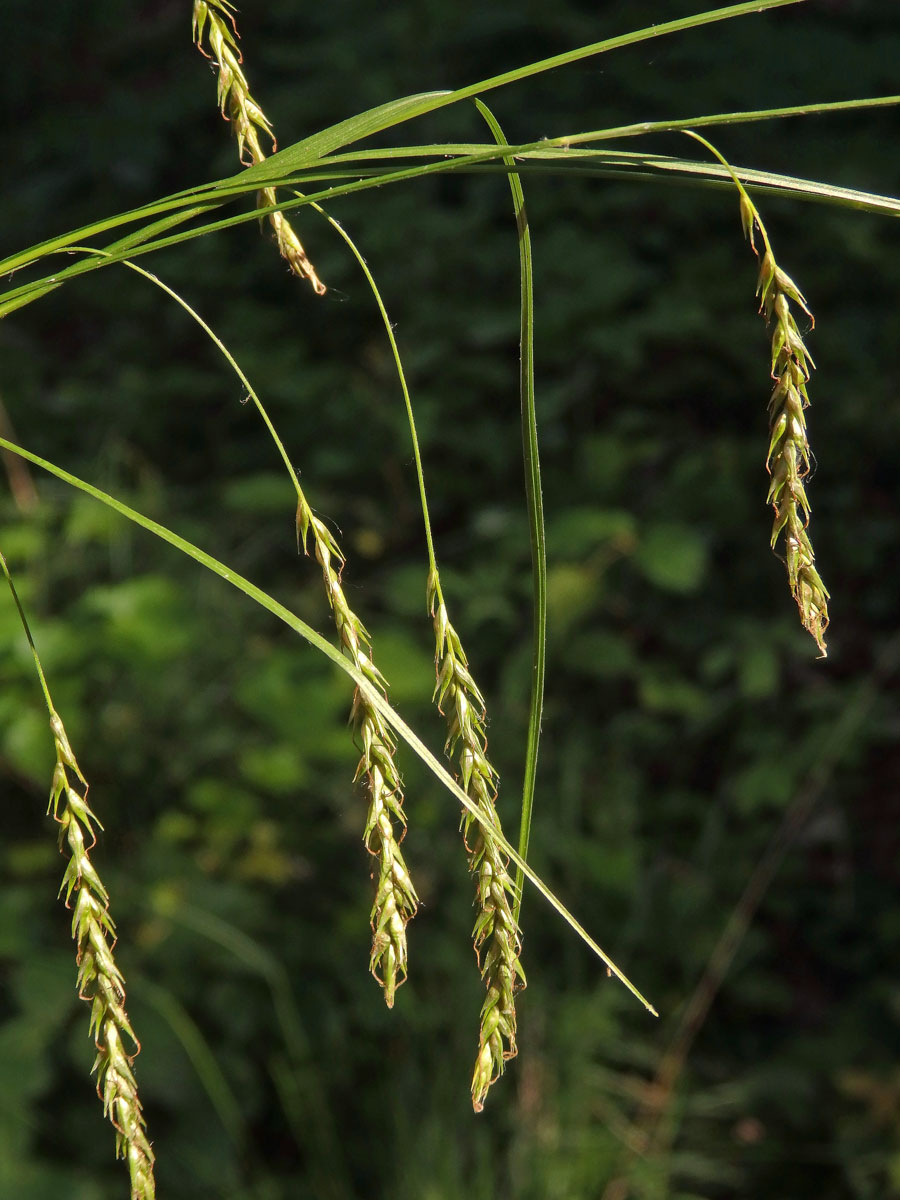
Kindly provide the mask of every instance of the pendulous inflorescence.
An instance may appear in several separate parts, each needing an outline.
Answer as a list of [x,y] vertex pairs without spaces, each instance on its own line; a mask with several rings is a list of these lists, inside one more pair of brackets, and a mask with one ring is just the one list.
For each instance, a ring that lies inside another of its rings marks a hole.
[[[243,59],[237,44],[237,31],[233,5],[226,0],[194,0],[192,27],[194,40],[200,51],[214,62],[217,70],[217,94],[220,111],[230,123],[236,136],[241,163],[248,166],[260,163],[267,158],[260,140],[261,135],[269,139],[273,152],[277,147],[274,131],[264,112],[250,94],[249,85],[242,67]],[[267,218],[274,232],[279,251],[295,275],[308,279],[317,294],[322,295],[328,289],[318,276],[290,222],[281,212],[272,212]],[[264,188],[258,193],[259,207],[270,207],[277,203],[275,188]],[[204,34],[210,51],[203,47]]]
[[[418,899],[399,846],[407,828],[403,805],[403,786],[395,761],[396,744],[387,724],[361,687],[356,689],[349,719],[362,752],[355,779],[366,779],[369,801],[364,837],[367,850],[377,860],[375,897],[370,916],[373,936],[369,970],[382,985],[387,1006],[392,1008],[396,990],[406,979],[408,967],[406,926],[417,910]],[[373,661],[370,636],[358,616],[350,608],[340,581],[345,559],[333,535],[322,520],[316,517],[300,491],[296,518],[298,538],[306,554],[308,537],[312,534],[315,556],[320,565],[342,651],[376,690],[386,695],[386,682]]]
[[131,1179],[131,1200],[155,1200],[154,1157],[148,1138],[132,1063],[141,1047],[126,1014],[124,978],[114,959],[115,927],[108,910],[109,896],[88,855],[96,840],[95,830],[102,827],[87,803],[88,785],[76,761],[60,717],[51,711],[51,727],[55,741],[56,759],[48,808],[59,825],[60,850],[69,857],[60,891],[72,913],[72,935],[76,945],[77,981],[79,996],[91,1005],[90,1028],[97,1049],[93,1068],[105,1114],[116,1130],[117,1156],[127,1160]]
[[508,871],[508,861],[491,830],[501,831],[496,805],[498,774],[487,757],[483,697],[472,676],[460,639],[449,618],[436,569],[432,569],[428,579],[427,596],[435,630],[437,681],[434,698],[448,721],[447,755],[457,755],[461,786],[488,823],[485,827],[467,808],[463,812],[461,825],[471,873],[475,876],[477,916],[473,932],[474,946],[486,992],[480,1016],[479,1043],[471,1089],[475,1112],[482,1111],[488,1090],[504,1070],[505,1062],[517,1055],[515,993],[526,981],[520,961],[521,937],[513,912],[515,887]]
[[[806,347],[791,306],[796,304],[814,327],[815,321],[799,288],[776,261],[769,236],[758,211],[733,167],[707,139],[691,129],[685,134],[706,147],[727,170],[739,193],[742,228],[760,265],[756,290],[761,312],[772,331],[771,370],[774,387],[769,400],[769,442],[766,464],[771,478],[767,498],[775,513],[770,543],[774,551],[783,533],[784,554],[791,591],[799,610],[803,627],[814,637],[822,658],[826,656],[824,635],[829,623],[828,606],[829,594],[815,566],[814,552],[808,532],[810,508],[804,482],[811,468],[811,454],[807,434],[805,410],[809,405],[807,386],[814,363]],[[757,233],[762,241],[762,251],[756,244]]]
[[[743,227],[760,265],[757,288],[761,311],[772,331],[771,370],[774,386],[768,405],[770,430],[767,465],[771,478],[767,499],[775,511],[771,540],[773,550],[782,536],[789,582],[804,628],[813,636],[823,658],[826,653],[824,636],[829,622],[827,602],[830,596],[815,566],[814,553],[808,531],[810,508],[804,482],[811,465],[805,410],[809,404],[807,386],[814,363],[807,350],[791,306],[796,304],[814,325],[814,319],[798,286],[777,264],[765,226],[747,193],[741,188],[741,214]],[[755,237],[757,230],[762,240],[762,253],[757,247]]]

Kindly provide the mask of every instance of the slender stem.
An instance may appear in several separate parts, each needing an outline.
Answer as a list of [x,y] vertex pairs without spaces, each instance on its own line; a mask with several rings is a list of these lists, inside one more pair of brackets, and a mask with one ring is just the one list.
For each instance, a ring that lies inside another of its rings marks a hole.
[[[203,330],[220,351],[240,381],[263,420],[276,446],[290,477],[298,497],[303,495],[297,474],[284,445],[260,398],[242,369],[225,344],[208,324],[187,301],[155,275],[129,260],[120,260],[121,264],[147,279],[176,301]],[[107,252],[92,247],[70,246],[68,251],[104,257],[108,256]]]
[[[531,546],[533,600],[534,604],[531,690],[518,852],[522,860],[527,860],[533,811],[546,669],[547,578],[546,550],[535,399],[533,347],[534,334],[533,275],[531,240],[523,190],[518,174],[512,169],[508,174],[518,230],[521,290],[520,326],[520,394],[525,483]],[[476,104],[500,146],[506,142],[502,129],[487,106],[476,99]],[[521,908],[524,878],[520,865],[517,869],[514,919],[518,925]],[[504,156],[504,163],[511,168],[515,165],[511,157]]]
[[836,102],[828,102],[760,110],[745,110],[694,117],[640,122],[567,136],[548,139],[547,145],[563,147],[595,142],[642,136],[650,134],[686,130],[690,128],[728,124],[748,123],[799,116],[880,107],[900,105],[900,94],[880,97]]
[[[437,576],[437,566],[424,475],[424,470],[413,407],[401,356],[391,321],[379,289],[364,257],[353,240],[340,223],[328,214],[319,204],[312,202],[311,206],[326,219],[346,243],[362,270],[372,292],[381,316],[394,360],[404,401],[409,427],[424,527],[430,573]],[[439,599],[443,599],[438,581],[436,589]]]
[[44,672],[24,609],[20,599],[7,563],[2,551],[0,551],[0,566],[9,586],[26,638],[32,654],[38,678],[51,719],[55,716],[55,711]]

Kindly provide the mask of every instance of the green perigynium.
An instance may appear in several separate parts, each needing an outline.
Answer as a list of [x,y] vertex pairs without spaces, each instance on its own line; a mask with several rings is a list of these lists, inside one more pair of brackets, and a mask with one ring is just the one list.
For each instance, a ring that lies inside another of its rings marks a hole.
[[[805,411],[809,404],[807,386],[814,363],[807,350],[791,307],[796,304],[814,325],[814,319],[798,286],[777,264],[767,232],[755,207],[741,188],[741,215],[744,231],[760,262],[757,290],[761,309],[772,332],[771,371],[775,384],[769,403],[770,438],[766,463],[771,476],[767,500],[776,510],[770,543],[774,549],[782,533],[785,558],[792,595],[796,601],[804,628],[813,636],[823,658],[826,654],[824,637],[829,621],[827,604],[829,595],[814,564],[814,554],[808,531],[810,507],[803,482],[810,469],[810,451],[807,433]],[[757,230],[764,246],[761,255],[754,239]]]
[[[350,720],[362,752],[355,779],[366,779],[369,801],[364,837],[368,851],[377,861],[376,893],[370,916],[373,936],[369,970],[382,985],[387,1006],[392,1008],[396,990],[406,979],[408,966],[406,926],[417,910],[418,900],[399,846],[405,833],[406,819],[403,810],[403,785],[395,763],[396,742],[384,719],[359,688],[355,691]],[[323,521],[315,516],[302,493],[298,493],[297,524],[298,539],[306,553],[308,536],[312,533],[316,558],[320,564],[342,651],[374,687],[386,695],[386,682],[373,661],[370,635],[347,603],[340,578],[345,559],[335,539]]]
[[95,829],[102,827],[87,803],[88,785],[76,761],[60,717],[51,710],[51,727],[55,741],[56,761],[48,806],[59,825],[60,850],[69,857],[60,892],[72,911],[72,935],[76,945],[78,994],[91,1005],[90,1028],[97,1050],[93,1068],[105,1113],[116,1130],[117,1156],[127,1159],[131,1180],[131,1200],[155,1200],[154,1163],[132,1065],[140,1045],[126,1014],[124,977],[114,961],[115,927],[108,910],[109,896],[88,855],[96,840]]
[[[238,143],[239,157],[246,166],[259,163],[267,158],[260,141],[261,133],[269,139],[273,150],[277,148],[273,129],[264,112],[250,94],[248,82],[241,66],[243,60],[237,45],[237,32],[233,5],[226,0],[194,0],[192,24],[194,40],[201,52],[215,62],[218,74],[217,85],[218,103],[223,116],[230,121]],[[318,276],[290,222],[281,212],[268,214],[268,220],[274,232],[279,250],[295,275],[309,280],[317,294],[322,295],[327,289]],[[260,191],[258,199],[260,208],[277,204],[275,189],[267,188]],[[205,32],[211,53],[202,48]]]
[[[477,917],[473,932],[475,950],[487,993],[480,1014],[479,1044],[471,1087],[474,1110],[481,1111],[489,1088],[502,1074],[506,1061],[517,1055],[515,993],[526,981],[520,962],[521,936],[512,909],[516,889],[508,871],[508,860],[488,830],[468,810],[464,810],[461,824],[470,870],[476,878]],[[449,619],[436,568],[431,570],[428,581],[427,598],[435,629],[437,681],[434,698],[447,719],[449,732],[445,749],[448,756],[457,755],[461,786],[493,827],[501,830],[496,804],[498,774],[486,756],[483,697],[472,676],[460,639]]]

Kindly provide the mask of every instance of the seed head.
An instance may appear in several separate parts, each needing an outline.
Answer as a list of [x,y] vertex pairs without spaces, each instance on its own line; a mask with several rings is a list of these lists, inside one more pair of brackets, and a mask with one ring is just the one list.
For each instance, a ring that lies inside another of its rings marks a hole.
[[76,945],[77,983],[79,996],[90,1004],[90,1029],[97,1051],[93,1069],[105,1113],[116,1131],[117,1157],[127,1159],[131,1181],[131,1200],[155,1200],[154,1163],[132,1063],[141,1046],[125,1011],[125,981],[114,959],[115,927],[108,910],[109,896],[88,855],[96,840],[96,831],[102,827],[87,803],[88,786],[79,768],[60,718],[54,711],[50,720],[57,754],[48,808],[59,825],[59,845],[68,860],[60,891],[72,913],[72,935]]

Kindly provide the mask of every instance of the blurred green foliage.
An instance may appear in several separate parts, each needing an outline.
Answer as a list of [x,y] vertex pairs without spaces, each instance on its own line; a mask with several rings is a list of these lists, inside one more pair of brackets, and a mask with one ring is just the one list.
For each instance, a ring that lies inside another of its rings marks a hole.
[[[6,490],[0,499],[0,543],[18,577],[54,693],[106,829],[95,854],[118,921],[131,1015],[145,1045],[137,1069],[167,1200],[390,1197],[394,1200],[582,1200],[623,1176],[639,1197],[876,1199],[900,1195],[900,1015],[896,679],[888,658],[897,630],[900,248],[890,221],[779,201],[760,201],[779,256],[816,311],[810,438],[820,464],[810,485],[818,560],[833,597],[829,660],[800,631],[781,564],[769,554],[765,490],[767,347],[734,197],[722,192],[526,177],[536,265],[538,399],[548,526],[550,622],[548,690],[532,852],[535,865],[661,1011],[654,1024],[533,895],[527,896],[520,1055],[476,1120],[467,1095],[481,993],[469,942],[472,897],[451,802],[408,755],[408,854],[424,906],[410,930],[411,978],[389,1014],[367,973],[369,884],[343,677],[217,581],[89,501],[38,477],[39,507],[22,514]],[[383,289],[414,387],[445,592],[489,703],[491,750],[504,776],[500,812],[515,830],[529,679],[529,565],[517,418],[517,256],[505,179],[449,177],[340,201],[333,211],[359,241]],[[0,394],[21,443],[117,494],[231,563],[327,632],[317,572],[295,554],[292,495],[254,412],[185,314],[128,272],[104,272],[72,284],[0,324]],[[377,313],[355,264],[324,223],[304,214],[299,230],[331,293],[321,302],[285,274],[272,247],[248,225],[159,256],[150,266],[194,303],[231,346],[270,409],[318,511],[340,525],[350,560],[345,578],[402,713],[437,747],[421,529],[402,405]],[[40,18],[24,0],[7,0],[2,14],[4,167],[0,237],[7,252],[160,194],[234,172],[234,149],[214,106],[214,80],[191,44],[189,3],[58,2]],[[114,1200],[128,1186],[88,1077],[92,1055],[57,887],[62,867],[44,811],[53,748],[15,611],[0,600],[0,786],[5,804],[0,901],[0,1195],[25,1200]],[[683,1],[368,5],[252,5],[239,15],[250,80],[283,144],[402,93],[458,84],[693,8]],[[629,49],[496,94],[493,104],[512,141],[616,122],[896,92],[898,18],[875,0],[831,0]],[[897,194],[892,117],[875,112],[721,130],[716,140],[731,161]],[[656,1095],[647,1086],[755,866],[798,797],[814,799],[695,1039],[649,1149],[638,1140]],[[422,122],[422,137],[481,138],[474,112],[453,109]],[[686,154],[674,136],[654,146]]]

